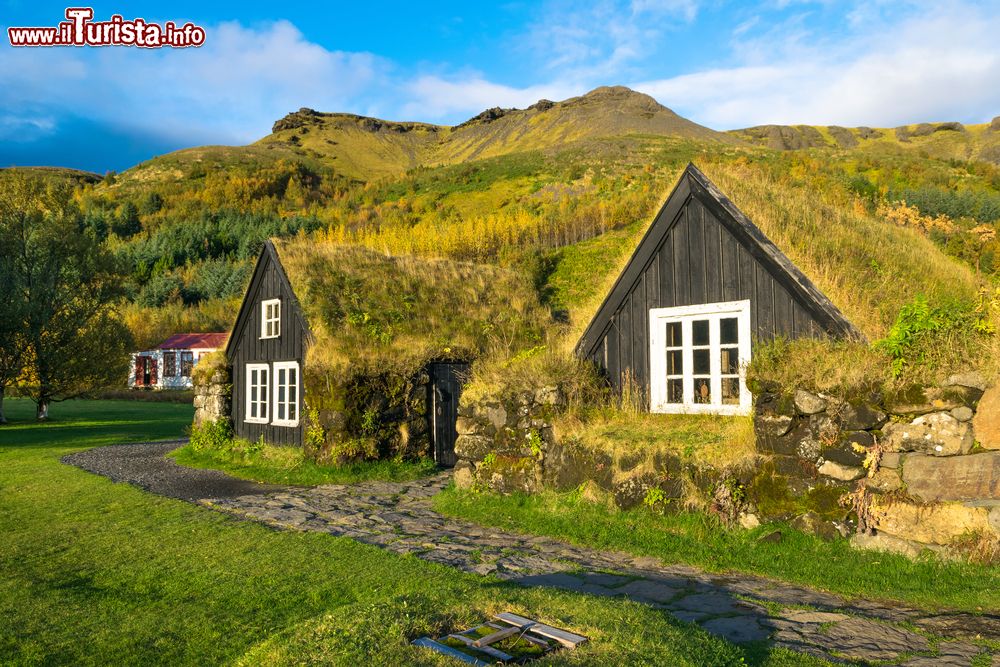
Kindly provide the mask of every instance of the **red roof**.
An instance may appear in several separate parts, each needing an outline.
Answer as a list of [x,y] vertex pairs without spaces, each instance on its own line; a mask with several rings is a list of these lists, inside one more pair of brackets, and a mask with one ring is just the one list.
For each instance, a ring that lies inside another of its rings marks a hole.
[[224,333],[188,333],[176,334],[170,337],[158,346],[158,349],[218,349],[225,345],[228,334]]

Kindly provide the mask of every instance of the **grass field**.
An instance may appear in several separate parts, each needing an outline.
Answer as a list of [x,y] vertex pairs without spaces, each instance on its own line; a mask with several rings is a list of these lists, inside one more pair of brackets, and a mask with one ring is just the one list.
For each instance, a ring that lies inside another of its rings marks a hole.
[[413,664],[446,666],[448,662],[409,646],[408,639],[472,624],[490,611],[512,610],[581,632],[593,639],[587,647],[553,656],[539,664],[800,665],[820,662],[758,645],[741,649],[640,604],[542,589],[526,589],[321,534],[279,532],[186,503],[154,496],[59,463],[60,456],[92,446],[181,436],[192,415],[190,406],[110,401],[74,401],[53,406],[51,423],[32,423],[32,403],[10,399],[4,404],[12,423],[0,430],[0,664],[45,664]]
[[[499,496],[448,489],[435,497],[435,508],[443,513],[486,525],[561,538],[579,544],[661,558],[668,563],[688,563],[714,572],[735,571],[757,573],[853,597],[892,600],[930,609],[951,608],[975,613],[1000,609],[1000,567],[941,562],[936,560],[912,561],[902,556],[853,550],[845,540],[827,542],[781,525],[766,525],[752,531],[724,529],[718,522],[705,514],[685,513],[661,515],[642,509],[618,513],[584,500],[577,493]],[[784,538],[778,543],[759,542],[757,538],[780,528]]]
[[259,451],[246,452],[230,450],[196,450],[191,444],[174,451],[171,455],[177,463],[190,467],[222,470],[232,476],[266,483],[311,486],[326,484],[346,484],[364,480],[407,481],[432,474],[437,471],[436,463],[426,458],[413,461],[386,460],[353,462],[339,466],[321,466],[305,458],[300,448],[266,446]]

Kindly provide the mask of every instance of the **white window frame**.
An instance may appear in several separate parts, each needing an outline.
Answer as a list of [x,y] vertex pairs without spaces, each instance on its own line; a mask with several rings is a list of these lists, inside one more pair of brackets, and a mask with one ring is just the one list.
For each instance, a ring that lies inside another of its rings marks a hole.
[[[270,339],[280,337],[281,321],[281,298],[263,300],[261,303],[261,324],[260,339]],[[269,308],[271,308],[270,314],[269,318]]]
[[[650,335],[650,412],[673,414],[696,414],[745,415],[750,413],[752,406],[752,396],[746,384],[746,368],[751,358],[750,301],[744,300],[649,310]],[[738,404],[721,404],[722,378],[720,352],[720,320],[733,317],[738,319],[738,340],[740,400]],[[709,320],[710,382],[711,395],[716,402],[704,404],[694,402],[693,352],[692,323],[696,320]],[[683,401],[679,403],[668,403],[666,324],[680,321],[682,328],[682,359]]]
[[[269,424],[270,392],[270,365],[265,363],[249,363],[245,365],[246,374],[245,391],[245,410],[244,421],[250,423]],[[257,407],[262,409],[256,417],[251,416],[253,377],[254,370],[258,373],[257,392]],[[264,373],[264,380],[262,383],[260,373]]]
[[[294,361],[274,362],[272,368],[273,405],[272,412],[273,418],[271,422],[275,426],[294,427],[298,426],[301,409],[300,400],[302,380],[298,362]],[[294,404],[296,419],[278,419],[279,409],[283,406],[287,416],[288,408]],[[295,370],[296,381],[294,385],[288,382],[289,370]],[[278,379],[280,370],[284,370],[286,379],[283,385],[279,385]],[[279,401],[278,389],[283,386],[285,390],[285,401]]]

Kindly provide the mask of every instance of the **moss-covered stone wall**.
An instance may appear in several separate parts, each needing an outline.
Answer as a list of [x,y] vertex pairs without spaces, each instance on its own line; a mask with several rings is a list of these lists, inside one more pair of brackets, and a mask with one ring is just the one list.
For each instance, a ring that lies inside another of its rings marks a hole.
[[206,424],[231,419],[231,401],[232,387],[229,369],[223,364],[217,364],[210,368],[206,367],[193,375],[193,383],[194,393],[193,404],[195,411],[193,426],[197,427]]
[[307,369],[305,376],[306,430],[306,454],[320,463],[342,463],[355,460],[385,458],[414,458],[430,455],[428,399],[429,377],[425,370],[410,375],[390,372],[348,375],[336,375]]
[[952,376],[938,386],[910,386],[891,392],[836,396],[771,386],[756,395],[754,416],[758,450],[768,459],[749,488],[751,500],[762,517],[794,520],[819,533],[835,531],[850,535],[857,546],[902,552],[913,556],[926,549],[951,557],[985,549],[1000,549],[1000,441],[991,434],[997,418],[985,407],[1000,399],[1000,386],[989,387],[982,377],[972,373]]
[[501,392],[474,400],[462,400],[457,428],[455,483],[460,488],[477,488],[502,493],[536,493],[544,489],[560,491],[580,490],[587,499],[607,504],[609,508],[628,509],[643,504],[662,509],[681,506],[696,497],[727,519],[736,520],[744,508],[743,491],[746,483],[731,471],[717,470],[704,464],[698,465],[665,448],[638,447],[634,450],[616,454],[585,444],[575,437],[557,437],[553,422],[565,408],[565,393],[554,384],[531,391]]

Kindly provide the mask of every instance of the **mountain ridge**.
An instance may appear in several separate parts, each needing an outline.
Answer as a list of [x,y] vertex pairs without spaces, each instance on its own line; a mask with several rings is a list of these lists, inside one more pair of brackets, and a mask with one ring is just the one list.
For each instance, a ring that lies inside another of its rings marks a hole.
[[1000,115],[989,124],[925,123],[889,128],[795,125],[765,125],[719,132],[681,116],[649,96],[622,86],[607,86],[561,101],[541,100],[523,109],[492,107],[454,126],[412,121],[395,121],[342,112],[324,112],[304,107],[275,121],[271,133],[245,146],[200,146],[161,155],[133,167],[121,175],[125,181],[150,181],[179,179],[191,173],[289,160],[322,165],[349,179],[367,181],[401,174],[418,167],[437,167],[522,152],[557,149],[576,142],[632,135],[649,135],[680,138],[713,145],[780,150],[867,150],[918,151],[940,159],[982,160],[1000,165]]
[[[524,109],[493,107],[454,126],[405,121],[392,121],[345,113],[327,113],[305,108],[289,114],[275,122],[271,134],[252,144],[256,146],[281,146],[313,152],[337,161],[336,166],[346,173],[357,175],[393,173],[418,166],[437,166],[527,150],[551,148],[576,140],[629,134],[667,135],[722,143],[741,144],[744,140],[708,128],[680,116],[651,97],[621,86],[597,88],[583,95],[556,102],[542,99]],[[358,154],[359,149],[369,151],[368,155]]]

